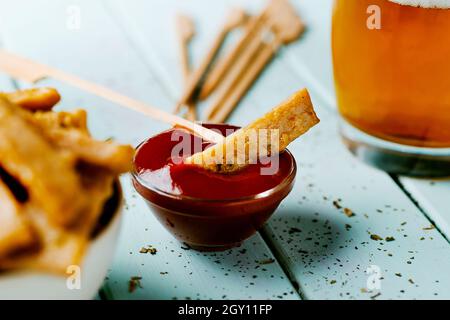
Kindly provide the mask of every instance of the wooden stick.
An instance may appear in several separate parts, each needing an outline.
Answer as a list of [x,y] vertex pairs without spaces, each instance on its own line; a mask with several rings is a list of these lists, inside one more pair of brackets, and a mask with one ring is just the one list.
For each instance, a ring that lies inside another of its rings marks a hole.
[[[185,85],[187,85],[191,71],[190,63],[189,46],[190,43],[195,34],[195,27],[193,22],[191,18],[180,13],[177,17],[177,29],[179,45],[180,54],[180,58],[182,69],[184,81]],[[186,119],[192,121],[196,121],[196,106],[194,102],[190,102],[186,104],[188,109],[185,115]]]
[[209,121],[213,121],[215,115],[220,109],[223,103],[228,100],[230,92],[243,75],[248,65],[250,65],[255,58],[261,48],[261,41],[260,34],[251,39],[244,53],[240,56],[238,60],[231,68],[219,88],[215,99],[213,103],[207,108],[206,113],[206,119]]
[[249,20],[246,26],[244,35],[240,38],[238,42],[228,55],[219,60],[215,66],[208,75],[202,87],[199,97],[202,100],[206,99],[217,87],[221,82],[225,76],[228,71],[238,58],[242,54],[251,39],[255,37],[264,18],[264,13],[258,16],[253,17]]
[[228,16],[224,25],[215,39],[212,46],[198,69],[193,73],[190,79],[185,91],[176,107],[175,112],[179,112],[182,106],[195,99],[198,94],[205,77],[215,59],[229,32],[245,21],[245,12],[241,9],[234,9]]
[[44,78],[50,77],[94,94],[135,111],[139,112],[156,120],[162,121],[173,125],[185,128],[197,134],[206,140],[217,143],[223,140],[223,136],[213,131],[187,120],[172,114],[166,112],[142,102],[126,96],[100,85],[87,81],[65,72],[33,61],[16,55],[0,49],[0,69],[15,78],[29,82],[34,83]]

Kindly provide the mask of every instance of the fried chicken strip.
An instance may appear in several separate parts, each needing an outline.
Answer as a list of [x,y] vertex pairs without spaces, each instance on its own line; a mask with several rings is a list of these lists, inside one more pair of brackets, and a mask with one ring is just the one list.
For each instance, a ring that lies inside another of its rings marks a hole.
[[81,170],[83,174],[83,182],[84,192],[88,195],[91,200],[79,220],[77,224],[73,225],[70,229],[62,228],[51,223],[47,216],[40,206],[32,202],[25,204],[24,213],[30,222],[32,220],[33,228],[39,240],[40,251],[35,252],[4,259],[0,255],[0,269],[28,269],[39,270],[62,274],[66,272],[68,266],[73,265],[81,265],[84,254],[90,239],[91,234],[96,225],[105,203],[112,194],[114,177],[106,171],[98,170],[88,167],[83,167]]
[[77,220],[86,204],[87,200],[82,191],[80,180],[75,170],[76,158],[72,153],[56,149],[40,134],[39,129],[26,121],[26,111],[22,110],[5,99],[0,98],[0,162],[3,168],[18,180],[23,185],[28,188],[31,200],[41,205],[46,215],[56,224],[68,225]]
[[132,161],[134,153],[134,149],[130,146],[117,144],[111,141],[99,141],[93,139],[79,130],[71,129],[56,129],[52,130],[48,130],[47,133],[52,142],[57,146],[71,151],[80,160],[89,164],[108,169],[111,173],[118,174],[124,173],[130,171],[132,167]]
[[[118,174],[131,170],[134,149],[130,146],[122,146],[109,141],[98,141],[91,138],[87,128],[87,118],[85,110],[77,110],[73,112],[48,112],[52,103],[44,99],[39,101],[41,91],[31,91],[12,94],[0,94],[0,168],[2,167],[27,189],[27,199],[17,204],[7,193],[8,189],[0,189],[0,269],[32,269],[60,273],[64,273],[69,265],[80,265],[92,233],[97,224],[105,203],[113,193],[113,184]],[[23,235],[18,217],[22,218],[33,238],[27,240],[34,250],[11,255],[5,254],[19,246],[13,241],[19,241]],[[8,226],[2,231],[2,225]]]
[[53,224],[41,207],[32,202],[24,205],[24,212],[33,225],[38,241],[39,250],[31,252],[27,252],[0,259],[0,269],[6,270],[17,269],[30,269],[56,273],[64,274],[68,266],[80,264],[89,239],[84,234],[65,230]]

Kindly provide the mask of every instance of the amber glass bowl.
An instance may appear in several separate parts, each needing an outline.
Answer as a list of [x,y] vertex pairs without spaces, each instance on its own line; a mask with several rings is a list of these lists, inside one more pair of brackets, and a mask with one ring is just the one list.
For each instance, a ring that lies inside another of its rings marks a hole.
[[197,250],[206,251],[219,251],[238,246],[246,239],[253,235],[271,216],[285,197],[289,194],[294,184],[297,169],[295,159],[289,151],[285,151],[291,164],[289,174],[275,187],[254,195],[232,199],[204,199],[169,193],[161,190],[140,178],[139,174],[135,171],[132,177],[133,184],[138,193],[144,198],[151,210],[168,231],[180,241]]

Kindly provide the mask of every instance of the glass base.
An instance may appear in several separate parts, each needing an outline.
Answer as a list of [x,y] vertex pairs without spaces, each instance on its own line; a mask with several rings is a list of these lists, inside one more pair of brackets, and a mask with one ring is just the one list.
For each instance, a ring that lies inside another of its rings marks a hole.
[[424,148],[404,145],[391,142],[380,139],[367,134],[349,124],[345,120],[341,120],[340,125],[340,133],[346,146],[356,157],[369,164],[375,167],[390,173],[409,176],[434,178],[439,177],[450,177],[450,148]]

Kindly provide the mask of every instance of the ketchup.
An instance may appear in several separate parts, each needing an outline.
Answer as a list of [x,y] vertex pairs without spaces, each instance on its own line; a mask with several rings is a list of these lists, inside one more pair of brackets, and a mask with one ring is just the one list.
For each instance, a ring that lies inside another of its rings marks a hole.
[[[170,194],[181,195],[204,199],[235,199],[255,195],[273,188],[280,184],[290,173],[293,165],[292,158],[285,153],[280,153],[278,168],[273,175],[261,175],[261,169],[271,165],[259,163],[250,165],[236,173],[230,174],[221,174],[212,172],[195,165],[182,163],[179,157],[172,158],[171,154],[173,149],[180,141],[172,141],[171,137],[178,134],[188,134],[182,129],[175,128],[156,135],[145,142],[138,148],[135,158],[135,170],[141,181],[152,187]],[[195,143],[200,146],[203,151],[209,143],[203,143],[199,137],[189,134],[192,152],[188,152],[179,156],[183,158],[190,156],[193,152]],[[203,125],[206,127],[220,130],[224,136],[239,128],[228,125]]]

